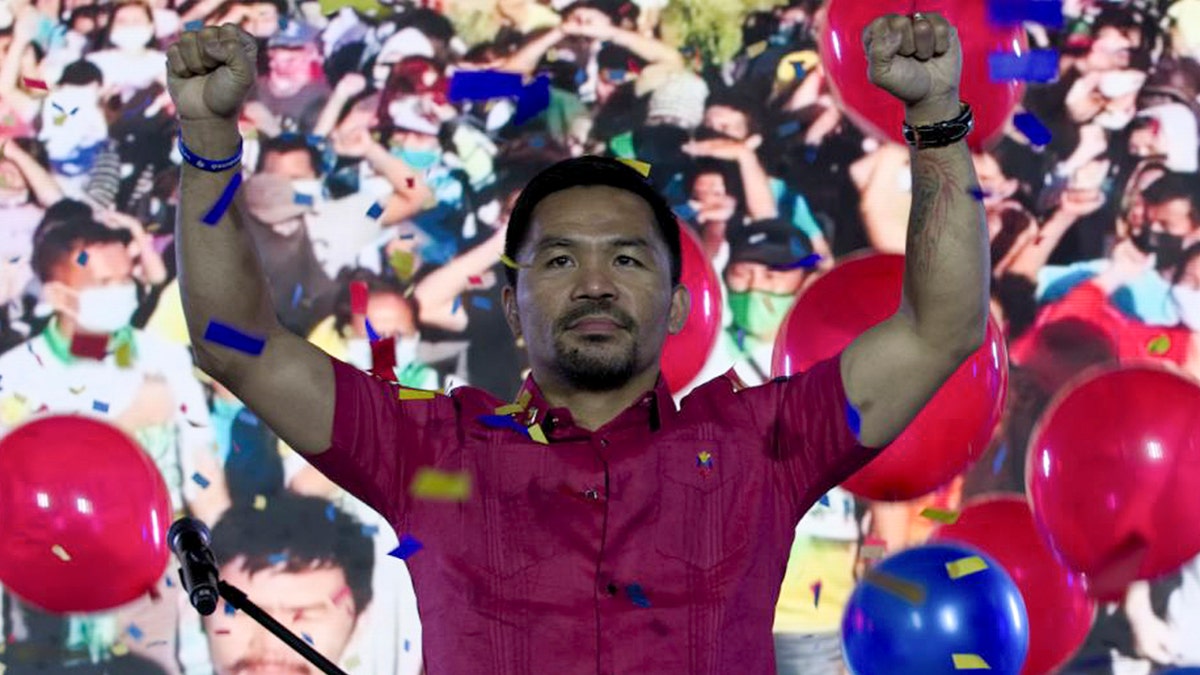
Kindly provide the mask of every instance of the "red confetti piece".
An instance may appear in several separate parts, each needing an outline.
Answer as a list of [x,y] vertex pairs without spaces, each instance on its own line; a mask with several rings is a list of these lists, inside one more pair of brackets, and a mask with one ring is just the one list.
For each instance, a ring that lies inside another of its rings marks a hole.
[[396,365],[394,337],[389,337],[371,343],[372,359],[372,374],[389,381],[395,378],[394,369]]
[[482,280],[481,276],[475,275],[471,275],[473,276],[468,276],[468,282],[474,285],[482,285]]
[[23,77],[22,80],[24,88],[44,91],[48,91],[48,85],[43,81],[31,78],[27,78]]
[[411,177],[406,178],[406,183],[407,187],[411,189],[415,187],[415,178]]
[[103,360],[106,355],[109,336],[105,334],[90,334],[77,332],[73,335],[70,347],[70,353],[76,357],[87,358],[95,360]]
[[350,284],[351,304],[352,315],[365,315],[367,311],[368,301],[368,287],[366,281],[355,281]]
[[230,634],[231,631],[228,629],[218,629],[214,631],[216,635],[226,635]]

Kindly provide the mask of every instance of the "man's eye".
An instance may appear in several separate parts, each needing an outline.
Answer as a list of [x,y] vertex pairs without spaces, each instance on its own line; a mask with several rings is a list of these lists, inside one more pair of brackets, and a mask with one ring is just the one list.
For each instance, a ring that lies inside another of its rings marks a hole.
[[547,263],[547,266],[552,267],[560,266],[560,263],[563,264],[570,262],[570,257],[565,255],[561,255],[550,259]]
[[617,262],[623,265],[630,264],[637,265],[641,265],[640,261],[636,259],[629,256],[622,255],[617,257]]

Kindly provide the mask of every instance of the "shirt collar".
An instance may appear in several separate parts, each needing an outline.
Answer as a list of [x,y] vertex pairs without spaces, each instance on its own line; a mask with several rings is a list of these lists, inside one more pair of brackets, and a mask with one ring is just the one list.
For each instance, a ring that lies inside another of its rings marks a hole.
[[[526,426],[539,425],[548,439],[571,434],[566,431],[575,427],[574,419],[568,407],[551,407],[531,373],[525,379],[517,395],[516,401],[525,411],[517,414],[518,420]],[[633,426],[644,424],[649,431],[656,431],[677,412],[674,399],[664,377],[660,372],[653,389],[647,391],[609,423]]]

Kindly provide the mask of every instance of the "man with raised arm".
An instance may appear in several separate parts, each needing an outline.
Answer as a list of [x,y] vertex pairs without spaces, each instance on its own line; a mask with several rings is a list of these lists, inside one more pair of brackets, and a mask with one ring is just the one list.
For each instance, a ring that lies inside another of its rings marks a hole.
[[771,620],[796,523],[817,499],[868,462],[899,433],[983,339],[988,308],[987,234],[965,137],[971,126],[971,110],[958,100],[962,51],[955,31],[940,15],[879,17],[863,33],[873,82],[904,102],[915,173],[902,304],[893,316],[865,333],[838,355],[802,373],[750,388],[723,376],[697,388],[677,408],[658,368],[664,340],[683,326],[690,300],[680,281],[680,232],[664,200],[637,170],[619,161],[587,156],[560,162],[532,179],[510,216],[504,259],[510,267],[502,308],[513,331],[526,345],[532,370],[514,404],[468,386],[443,394],[403,388],[330,358],[277,324],[237,198],[228,209],[215,208],[240,169],[236,116],[253,80],[254,40],[230,25],[186,33],[169,51],[170,88],[181,120],[182,202],[177,229],[181,286],[187,319],[201,367],[233,392],[326,475],[385,516],[399,534],[423,545],[408,561],[420,606],[429,674],[618,673],[774,673]]

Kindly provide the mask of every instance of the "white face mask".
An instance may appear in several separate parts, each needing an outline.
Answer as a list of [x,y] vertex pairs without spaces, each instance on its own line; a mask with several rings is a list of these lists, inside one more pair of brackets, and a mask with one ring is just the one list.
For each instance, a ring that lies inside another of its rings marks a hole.
[[109,38],[113,45],[122,50],[133,50],[145,47],[154,35],[154,26],[125,26],[113,28],[110,34]]
[[[369,371],[372,366],[372,354],[370,342],[365,338],[349,338],[347,342],[347,363],[359,369]],[[396,370],[401,370],[416,360],[417,349],[419,342],[419,335],[410,337],[396,337],[395,344]]]
[[1131,123],[1135,116],[1135,111],[1126,111],[1103,110],[1094,117],[1093,122],[1105,129],[1112,130],[1121,130],[1127,127]]
[[1181,322],[1194,332],[1200,332],[1200,290],[1179,285],[1174,285],[1171,289],[1171,294],[1178,310]]
[[133,314],[138,309],[137,289],[133,282],[128,282],[123,284],[85,288],[78,293],[79,308],[76,321],[80,329],[90,333],[111,334],[127,326]]

